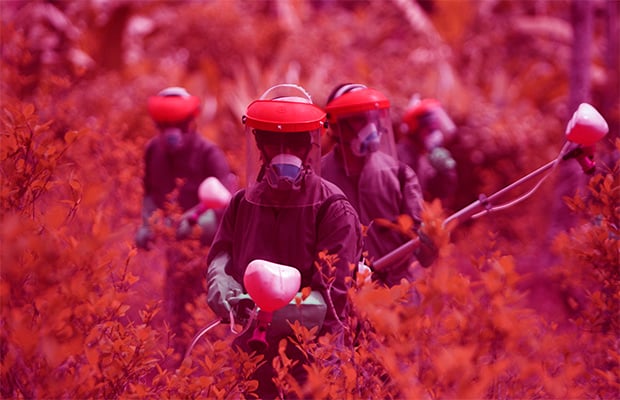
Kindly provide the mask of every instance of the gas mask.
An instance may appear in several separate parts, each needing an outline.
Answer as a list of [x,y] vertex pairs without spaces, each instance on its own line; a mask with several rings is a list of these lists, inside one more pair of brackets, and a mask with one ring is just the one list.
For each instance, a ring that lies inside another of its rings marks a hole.
[[301,159],[291,154],[279,154],[273,157],[265,172],[265,176],[268,183],[272,188],[280,190],[297,190],[301,187],[301,183],[303,176],[303,168]]
[[354,155],[359,157],[363,157],[378,150],[380,146],[381,137],[381,133],[375,123],[368,123],[358,132],[356,137],[350,142],[350,147]]
[[442,146],[444,141],[444,137],[442,131],[438,129],[436,129],[432,131],[424,138],[424,142],[425,148],[429,151]]
[[185,134],[181,128],[177,127],[167,127],[162,130],[163,137],[167,149],[174,152],[180,150],[184,146],[185,140]]

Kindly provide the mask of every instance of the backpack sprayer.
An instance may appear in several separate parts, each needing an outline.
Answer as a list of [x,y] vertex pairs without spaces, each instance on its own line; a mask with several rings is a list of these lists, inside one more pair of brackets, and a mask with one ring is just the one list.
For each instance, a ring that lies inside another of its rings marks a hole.
[[[526,199],[534,193],[559,164],[563,160],[576,159],[585,173],[590,174],[595,171],[595,163],[593,159],[593,145],[604,137],[609,129],[606,121],[595,108],[586,103],[582,103],[574,113],[567,125],[565,133],[566,141],[558,156],[553,160],[527,175],[493,194],[489,196],[480,195],[479,199],[448,217],[443,223],[444,227],[454,221],[460,223],[470,218],[477,218],[492,211],[497,211],[509,208]],[[372,270],[381,271],[389,267],[392,263],[410,255],[419,245],[419,237],[409,241],[373,262],[371,266]],[[493,205],[495,200],[527,182],[542,175],[542,176],[532,189],[516,199],[501,205]]]
[[[299,321],[307,327],[321,326],[324,320],[327,308],[322,295],[314,290],[309,296],[303,298],[299,292],[301,283],[301,274],[296,268],[263,260],[257,259],[249,263],[244,274],[243,283],[248,293],[227,299],[231,306],[230,315],[230,328],[232,333],[239,335],[243,334],[254,325],[253,330],[247,344],[253,351],[264,352],[268,346],[268,337],[280,337],[291,332],[288,322]],[[185,354],[184,359],[188,357],[198,341],[210,330],[224,322],[222,318],[218,318],[207,325],[194,336]],[[235,331],[235,309],[251,308],[250,317],[242,331]]]

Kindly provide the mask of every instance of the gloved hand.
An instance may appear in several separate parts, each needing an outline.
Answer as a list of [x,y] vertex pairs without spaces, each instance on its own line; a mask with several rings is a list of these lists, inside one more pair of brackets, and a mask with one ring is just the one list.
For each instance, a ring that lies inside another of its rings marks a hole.
[[231,276],[225,275],[227,276],[221,276],[210,284],[208,288],[207,298],[207,302],[210,308],[225,322],[230,322],[230,316],[231,304],[229,303],[229,299],[236,297],[242,293],[242,287]]
[[209,245],[211,244],[216,233],[218,228],[218,221],[217,216],[214,210],[210,209],[203,213],[199,216],[197,222],[201,229],[201,243],[204,245]]
[[237,296],[231,297],[228,299],[228,303],[231,307],[235,325],[236,324],[239,324],[245,327],[247,324],[255,315],[253,315],[255,310],[255,303],[247,293],[243,293]]
[[186,238],[190,236],[192,232],[192,228],[194,224],[192,224],[190,220],[183,217],[180,221],[176,231],[176,238],[177,240],[181,240]]
[[456,166],[456,161],[452,157],[451,153],[443,147],[437,147],[433,149],[429,155],[429,161],[432,167],[438,171],[442,172],[446,172],[455,168]]
[[230,322],[230,315],[231,305],[228,300],[243,293],[242,285],[224,271],[230,259],[230,255],[223,253],[214,258],[208,267],[207,274],[207,302],[210,308],[221,318],[223,322]]
[[176,234],[176,239],[179,240],[185,239],[191,235],[193,227],[196,224],[198,216],[197,205],[187,211],[181,216],[177,227]]
[[371,268],[362,261],[359,261],[357,267],[355,275],[357,280],[358,275],[359,276],[364,276],[364,282],[368,283],[372,281],[372,276],[373,272]]
[[439,254],[439,251],[437,247],[430,237],[424,233],[421,228],[418,232],[418,236],[420,240],[420,246],[416,249],[415,254],[422,267],[427,268],[436,260]]
[[135,237],[135,241],[138,248],[149,250],[152,242],[154,238],[154,235],[150,228],[146,225],[142,225],[138,230]]

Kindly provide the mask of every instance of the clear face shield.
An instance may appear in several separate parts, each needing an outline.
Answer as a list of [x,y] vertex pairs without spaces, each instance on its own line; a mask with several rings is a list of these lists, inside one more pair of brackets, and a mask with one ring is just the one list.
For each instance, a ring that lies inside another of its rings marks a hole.
[[312,204],[317,200],[308,195],[304,189],[311,177],[320,175],[320,128],[313,131],[295,132],[273,132],[258,130],[246,125],[246,136],[248,153],[246,198],[253,203],[262,205],[295,206],[302,206]]
[[363,112],[357,112],[353,114],[340,116],[335,124],[333,122],[329,128],[339,144],[339,150],[341,153],[346,171],[348,175],[354,175],[359,174],[367,157],[371,156],[374,152],[382,152],[394,157],[396,156],[393,131],[391,120],[389,113],[389,109],[376,109]]
[[449,141],[453,136],[456,130],[456,126],[452,120],[441,106],[438,104],[426,112],[418,117],[419,132],[413,133],[418,135],[424,147],[429,151],[431,151],[436,148],[444,146],[445,142]]
[[249,202],[260,205],[283,207],[294,207],[312,205],[320,202],[320,169],[320,139],[324,126],[325,114],[323,110],[313,104],[310,96],[302,87],[292,84],[281,84],[268,89],[259,99],[250,104],[243,119],[245,126],[247,150],[247,189],[244,195]]

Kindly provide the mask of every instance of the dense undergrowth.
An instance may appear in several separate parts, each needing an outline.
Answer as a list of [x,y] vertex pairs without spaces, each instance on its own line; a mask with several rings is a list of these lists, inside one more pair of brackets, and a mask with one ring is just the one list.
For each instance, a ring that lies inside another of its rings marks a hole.
[[[247,380],[262,356],[236,353],[231,349],[232,334],[220,331],[204,339],[178,369],[168,368],[173,357],[165,316],[158,315],[157,289],[162,288],[155,264],[133,247],[130,230],[124,228],[102,178],[96,179],[99,165],[89,165],[84,155],[97,146],[119,162],[124,155],[120,141],[102,141],[92,130],[68,131],[60,137],[38,118],[35,106],[17,101],[4,106],[2,160],[2,347],[2,396],[8,398],[112,398],[129,396],[203,398],[251,397],[257,383]],[[441,247],[441,258],[416,282],[387,289],[361,282],[352,283],[350,296],[354,308],[346,324],[348,346],[340,350],[325,339],[316,347],[305,327],[297,329],[297,344],[311,359],[309,384],[298,388],[287,376],[289,361],[283,352],[278,361],[281,388],[312,398],[613,398],[618,392],[618,306],[619,283],[618,258],[620,210],[620,163],[592,177],[587,191],[566,200],[580,219],[579,225],[557,236],[554,246],[562,261],[548,270],[565,287],[578,288],[582,300],[567,320],[544,318],[528,304],[513,257],[502,252],[492,234],[476,252],[472,243],[450,243],[449,232],[437,228],[433,234]],[[188,333],[194,332],[213,317],[202,297],[191,307],[196,319],[187,326]],[[441,206],[429,203],[425,218],[428,226],[441,227]],[[195,242],[172,244],[203,258]],[[423,296],[420,306],[406,300],[414,287]],[[469,252],[469,269],[464,270],[462,257]],[[118,174],[118,184],[123,184],[123,173]],[[332,354],[341,362],[332,363]]]
[[[298,81],[321,101],[334,85],[349,80],[363,81],[390,92],[396,117],[414,90],[442,98],[459,126],[459,138],[451,145],[460,167],[459,197],[450,211],[428,202],[424,218],[440,248],[440,259],[415,282],[387,289],[352,281],[345,348],[334,348],[328,337],[315,346],[311,333],[299,326],[294,343],[284,343],[276,364],[280,389],[308,398],[498,398],[559,398],[614,399],[620,391],[620,266],[620,141],[607,139],[599,145],[597,172],[582,186],[576,176],[564,201],[571,215],[550,213],[550,199],[557,195],[552,184],[542,187],[532,198],[510,210],[444,230],[440,226],[447,213],[474,200],[479,193],[492,193],[556,155],[565,119],[565,71],[541,60],[551,44],[546,38],[524,40],[525,19],[504,33],[510,13],[499,12],[471,26],[466,2],[458,2],[462,10],[436,14],[431,20],[455,54],[445,59],[434,41],[405,22],[400,8],[383,6],[383,2],[347,3],[329,13],[305,10],[317,33],[285,28],[266,4],[256,2],[242,15],[238,2],[226,1],[222,7],[191,2],[177,10],[177,18],[153,2],[132,12],[149,17],[158,28],[142,38],[145,54],[122,68],[39,65],[27,28],[38,25],[29,18],[3,23],[0,152],[0,391],[2,398],[72,399],[93,398],[252,398],[257,384],[249,379],[263,356],[235,352],[229,326],[219,326],[206,335],[183,362],[173,352],[171,332],[163,306],[166,250],[172,248],[199,266],[208,251],[195,240],[173,242],[170,227],[159,226],[160,237],[151,252],[137,251],[132,238],[140,222],[142,155],[145,142],[155,131],[145,111],[146,97],[169,85],[181,83],[200,95],[213,96],[217,105],[210,118],[201,115],[201,133],[221,144],[243,184],[244,150],[240,116],[246,103],[270,85],[285,80]],[[67,4],[66,13],[87,27],[75,44],[95,54],[101,31],[96,29],[97,11],[89,2]],[[308,383],[300,388],[290,378],[285,346],[297,346],[310,358]],[[203,295],[187,306],[193,316],[185,327],[188,338],[214,319]],[[571,224],[561,225],[553,237],[546,238],[549,224],[570,217]],[[500,6],[516,13],[529,2],[505,2]],[[547,26],[550,33],[564,29],[559,17]],[[423,296],[419,305],[409,302],[414,289]],[[226,38],[206,47],[204,37]],[[488,49],[512,48],[511,57]],[[180,17],[188,24],[181,29],[172,29]],[[551,2],[549,8],[561,8],[561,2]],[[186,53],[174,50],[183,42]],[[372,23],[375,14],[385,23]],[[344,23],[332,24],[336,14]],[[307,46],[295,45],[301,36]]]

